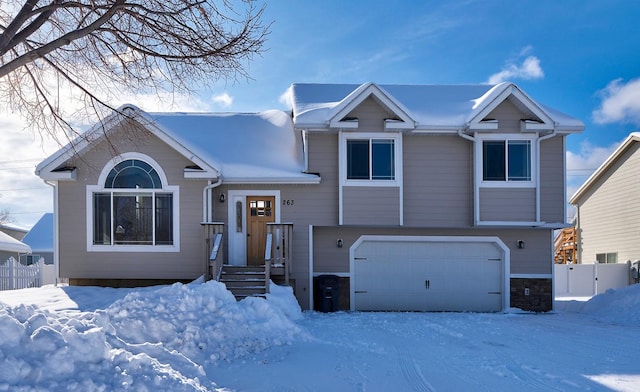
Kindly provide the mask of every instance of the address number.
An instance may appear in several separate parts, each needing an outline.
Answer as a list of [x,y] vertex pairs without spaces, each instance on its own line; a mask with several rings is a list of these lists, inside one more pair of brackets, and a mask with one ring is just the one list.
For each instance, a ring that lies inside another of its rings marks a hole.
[[285,199],[282,201],[282,205],[284,205],[291,206],[295,204],[295,200],[291,199]]

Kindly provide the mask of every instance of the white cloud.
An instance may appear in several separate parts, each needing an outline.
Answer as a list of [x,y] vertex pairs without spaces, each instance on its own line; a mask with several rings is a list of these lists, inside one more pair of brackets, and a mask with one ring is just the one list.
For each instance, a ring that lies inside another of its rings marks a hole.
[[[544,73],[540,64],[540,60],[535,56],[528,56],[519,64],[512,62],[507,64],[501,71],[490,76],[487,83],[495,84],[510,80],[518,79],[531,80],[544,78]],[[531,49],[530,47],[526,47],[521,53],[521,55],[528,53]]]
[[226,108],[230,107],[233,103],[233,97],[232,97],[226,92],[224,92],[224,93],[212,96],[212,101],[216,104],[224,108]]
[[593,116],[594,122],[602,124],[620,122],[640,125],[640,78],[625,83],[620,79],[613,80],[603,89],[598,92],[603,98],[601,106],[593,112]]

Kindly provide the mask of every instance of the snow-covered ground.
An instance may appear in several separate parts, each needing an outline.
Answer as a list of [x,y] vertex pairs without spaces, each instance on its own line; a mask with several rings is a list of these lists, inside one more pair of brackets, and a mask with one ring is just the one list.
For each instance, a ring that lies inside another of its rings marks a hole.
[[268,300],[254,298],[238,302],[218,282],[197,282],[139,289],[46,286],[42,288],[0,292],[0,391],[445,391],[640,391],[640,285],[608,292],[587,301],[559,301],[555,312],[547,314],[517,313],[484,314],[470,313],[331,313],[301,312],[289,288],[274,286]]

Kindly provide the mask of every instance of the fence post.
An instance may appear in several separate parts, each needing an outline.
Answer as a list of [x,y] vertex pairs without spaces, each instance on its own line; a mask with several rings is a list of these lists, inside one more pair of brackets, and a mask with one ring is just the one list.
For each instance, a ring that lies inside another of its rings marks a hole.
[[36,287],[42,287],[44,283],[44,265],[45,261],[43,257],[40,257],[38,261],[38,278],[39,280]]
[[15,258],[12,256],[7,260],[7,264],[9,268],[9,289],[12,290],[15,288],[16,272],[16,262]]

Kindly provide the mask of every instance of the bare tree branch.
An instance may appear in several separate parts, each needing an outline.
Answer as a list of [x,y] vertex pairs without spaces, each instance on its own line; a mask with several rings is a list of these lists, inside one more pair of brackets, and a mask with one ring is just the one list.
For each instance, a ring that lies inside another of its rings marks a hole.
[[119,105],[118,94],[123,90],[157,94],[189,93],[212,84],[221,79],[236,80],[249,77],[245,66],[254,56],[263,52],[270,25],[262,22],[264,6],[257,6],[254,0],[7,0],[0,2],[0,99],[10,108],[23,114],[29,124],[53,134],[61,130],[68,136],[76,134],[73,117],[81,112],[95,114]]

